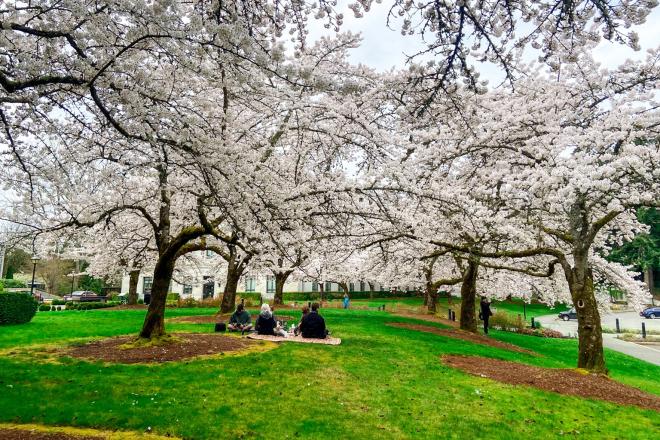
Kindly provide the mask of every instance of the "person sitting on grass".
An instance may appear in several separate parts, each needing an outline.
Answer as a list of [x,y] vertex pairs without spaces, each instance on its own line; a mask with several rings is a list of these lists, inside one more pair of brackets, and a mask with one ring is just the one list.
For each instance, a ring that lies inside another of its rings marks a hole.
[[319,304],[314,302],[311,306],[311,311],[301,319],[300,330],[303,338],[311,338],[324,339],[328,333],[326,329],[324,318],[318,313]]
[[229,331],[237,331],[244,332],[252,330],[251,318],[249,312],[246,311],[243,304],[238,304],[235,312],[231,315],[228,327]]
[[301,319],[298,325],[295,329],[294,331],[294,335],[297,336],[300,334],[300,330],[302,323],[302,321],[308,313],[309,313],[310,309],[307,305],[304,305],[302,308],[302,314]]
[[272,312],[269,305],[265,302],[261,307],[261,312],[255,323],[255,329],[259,335],[283,336],[286,337],[286,332],[278,325]]

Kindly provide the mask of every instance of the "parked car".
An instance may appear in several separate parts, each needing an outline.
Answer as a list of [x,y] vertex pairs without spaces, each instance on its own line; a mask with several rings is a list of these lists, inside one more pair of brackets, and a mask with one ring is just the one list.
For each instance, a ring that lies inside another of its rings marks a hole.
[[660,307],[650,307],[640,312],[640,316],[641,316],[647,319],[651,319],[660,318]]
[[68,295],[64,296],[64,301],[83,302],[105,302],[107,298],[104,296],[99,296],[96,292],[90,291],[75,291]]
[[566,311],[560,312],[558,316],[561,319],[565,321],[569,321],[571,319],[577,319],[577,316],[575,308],[571,308],[570,310]]

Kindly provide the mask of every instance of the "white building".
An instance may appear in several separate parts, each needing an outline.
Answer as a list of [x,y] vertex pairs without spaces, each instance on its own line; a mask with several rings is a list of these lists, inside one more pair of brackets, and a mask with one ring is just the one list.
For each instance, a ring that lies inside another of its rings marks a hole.
[[[193,298],[199,300],[209,298],[219,298],[222,294],[225,281],[224,276],[216,276],[216,268],[219,262],[219,257],[210,252],[205,253],[200,252],[198,256],[200,263],[196,265],[195,269],[190,271],[195,273],[191,278],[190,284],[183,284],[173,280],[169,290],[171,292],[177,293],[183,298]],[[252,276],[248,273],[242,279],[238,287],[238,292],[259,292],[264,299],[273,299],[275,292],[275,277],[271,275]],[[319,282],[308,280],[291,280],[285,283],[284,292],[320,292]],[[149,293],[154,278],[151,269],[141,271],[138,281],[137,291],[140,298],[144,298],[144,292]],[[369,291],[369,286],[364,280],[348,283],[349,292],[358,291]],[[325,281],[323,292],[337,292],[341,290],[336,282]],[[121,294],[127,294],[129,289],[129,276],[127,273],[122,277]],[[374,285],[374,291],[384,291],[390,289],[380,285]]]

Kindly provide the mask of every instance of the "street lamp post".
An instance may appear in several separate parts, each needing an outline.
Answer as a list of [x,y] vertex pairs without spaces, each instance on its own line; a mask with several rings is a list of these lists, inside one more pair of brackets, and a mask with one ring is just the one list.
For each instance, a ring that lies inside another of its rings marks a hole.
[[32,275],[31,288],[30,292],[31,296],[34,296],[34,288],[35,278],[36,268],[37,262],[41,259],[36,255],[31,258],[31,260],[33,264],[33,270]]

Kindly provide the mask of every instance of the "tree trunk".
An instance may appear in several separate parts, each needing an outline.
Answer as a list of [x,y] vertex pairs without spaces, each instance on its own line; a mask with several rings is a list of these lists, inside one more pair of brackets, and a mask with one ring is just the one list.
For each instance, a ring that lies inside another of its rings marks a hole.
[[423,294],[423,306],[428,306],[429,302],[429,290],[428,286],[427,286]]
[[140,337],[149,339],[165,335],[164,315],[167,297],[175,263],[175,259],[171,257],[161,257],[156,264],[154,271],[151,293],[151,300],[144,322],[142,329],[139,335]]
[[600,373],[607,373],[604,356],[602,334],[601,321],[597,303],[594,293],[593,278],[593,273],[586,260],[582,261],[577,256],[575,267],[572,271],[569,281],[569,287],[578,318],[578,342],[579,346],[578,361],[578,368]]
[[447,295],[448,305],[453,305],[453,300],[450,289],[446,291]]
[[348,286],[346,282],[337,282],[338,286],[342,289],[345,294],[348,294]]
[[319,284],[320,299],[320,303],[322,303],[324,298],[324,284],[325,283],[321,282]]
[[476,283],[479,263],[471,260],[468,263],[468,267],[466,272],[464,275],[461,290],[461,308],[460,327],[461,329],[475,333],[477,332],[477,320],[475,315],[476,297]]
[[427,293],[428,303],[427,301],[427,306],[428,312],[435,314],[437,310],[437,307],[436,307],[438,295],[437,291],[435,292],[432,291]]
[[274,304],[284,304],[283,297],[283,291],[285,283],[291,272],[286,271],[284,272],[275,272],[275,289]]
[[138,300],[138,292],[137,292],[140,270],[138,269],[134,269],[129,272],[129,288],[127,300],[128,304],[133,305],[137,304]]
[[368,282],[369,288],[369,298],[372,299],[373,299],[374,290],[374,286],[372,282]]
[[230,264],[227,271],[227,276],[222,298],[220,306],[220,313],[227,313],[232,312],[235,308],[236,293],[241,274],[237,269],[237,268]]

